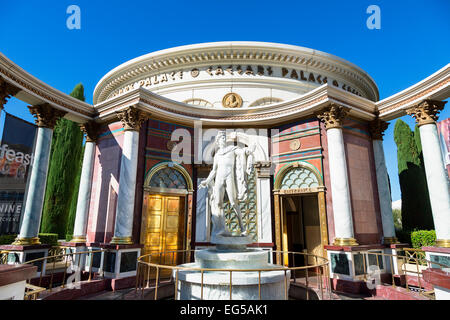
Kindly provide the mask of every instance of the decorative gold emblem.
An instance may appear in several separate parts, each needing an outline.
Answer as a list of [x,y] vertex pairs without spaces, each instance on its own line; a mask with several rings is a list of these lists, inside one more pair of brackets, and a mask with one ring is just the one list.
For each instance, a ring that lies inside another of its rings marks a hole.
[[236,93],[231,92],[231,93],[226,94],[223,98],[222,103],[223,107],[228,108],[240,108],[242,105],[242,101],[243,103],[241,96]]
[[290,149],[294,151],[299,149],[301,144],[300,145],[300,141],[297,139],[295,139],[291,141],[289,145]]

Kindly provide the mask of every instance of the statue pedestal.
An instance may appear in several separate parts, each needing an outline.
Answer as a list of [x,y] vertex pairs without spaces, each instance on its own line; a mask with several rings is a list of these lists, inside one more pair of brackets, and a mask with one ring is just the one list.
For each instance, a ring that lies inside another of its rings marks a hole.
[[211,237],[211,243],[216,244],[216,249],[220,251],[246,251],[247,246],[253,242],[248,236],[243,236],[221,235],[214,235],[214,233]]
[[[203,276],[200,270],[180,270],[178,274],[177,299],[182,300],[256,300],[260,299],[267,300],[285,300],[285,293],[289,291],[290,277],[290,270],[270,270],[281,266],[268,263],[269,259],[269,252],[258,248],[245,248],[244,242],[251,241],[248,237],[224,237],[221,240],[219,235],[215,242],[218,247],[195,252],[195,262],[181,265],[182,267],[191,268],[218,269],[230,269],[223,271],[204,271]],[[258,268],[262,271],[252,271]],[[174,271],[174,279],[177,271]],[[243,247],[243,250],[237,250]]]

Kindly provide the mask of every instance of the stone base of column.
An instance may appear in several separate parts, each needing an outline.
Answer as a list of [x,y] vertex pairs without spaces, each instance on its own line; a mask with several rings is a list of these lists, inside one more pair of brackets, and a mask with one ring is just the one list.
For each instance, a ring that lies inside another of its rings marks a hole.
[[388,244],[386,245],[394,244],[398,244],[399,242],[397,238],[395,237],[384,237],[383,240],[383,244]]
[[12,243],[13,245],[24,246],[35,245],[39,245],[41,244],[39,238],[40,237],[22,238],[17,237],[13,243]]
[[87,239],[86,241],[86,236],[73,236],[72,241],[71,239],[70,243],[86,243]]
[[333,245],[338,246],[358,246],[356,239],[352,238],[335,238]]
[[[8,251],[7,264],[24,264],[28,261],[46,257],[48,256],[48,252],[52,245],[44,245],[40,244],[36,245],[18,245],[12,244],[10,245],[1,245],[0,250]],[[33,265],[37,267],[37,272],[35,277],[40,277],[42,271],[45,276],[46,266],[46,260],[33,263]]]
[[450,239],[437,239],[436,242],[436,247],[449,248],[450,248]]
[[116,244],[120,245],[123,244],[127,245],[131,245],[133,244],[132,237],[130,236],[128,237],[113,237],[110,243],[111,244]]
[[133,244],[129,245],[125,244],[101,244],[100,247],[108,250],[104,254],[103,270],[105,278],[109,278],[113,279],[131,277],[136,276],[137,270],[137,258],[140,256],[143,245],[141,244]]
[[333,288],[338,291],[349,293],[367,293],[375,289],[377,283],[386,282],[392,277],[390,273],[390,261],[384,256],[374,254],[377,253],[383,254],[386,245],[378,244],[372,245],[344,246],[328,245],[324,246],[327,251],[327,256],[330,262],[330,277],[332,281]]
[[441,266],[443,265],[450,269],[450,248],[443,247],[439,247],[435,246],[437,247],[422,247],[422,251],[423,249],[425,251],[426,259],[427,260],[431,262],[431,268],[441,269],[446,267]]

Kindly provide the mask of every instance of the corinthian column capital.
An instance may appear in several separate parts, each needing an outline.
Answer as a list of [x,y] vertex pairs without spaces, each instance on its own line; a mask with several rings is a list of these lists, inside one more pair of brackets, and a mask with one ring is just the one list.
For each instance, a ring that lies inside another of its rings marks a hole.
[[117,110],[116,114],[119,119],[122,123],[125,130],[139,131],[142,124],[145,121],[150,117],[150,114],[146,112],[140,110],[135,107],[132,106],[124,110],[118,111]]
[[98,138],[98,136],[100,132],[100,125],[94,121],[90,121],[79,125],[81,130],[82,130],[86,137],[86,142],[96,142]]
[[388,128],[389,124],[388,122],[380,120],[378,117],[376,119],[370,122],[369,123],[369,129],[373,140],[383,140],[384,131]]
[[343,119],[345,118],[349,111],[349,108],[332,103],[331,104],[315,114],[320,121],[324,123],[327,130],[333,128],[341,128]]
[[30,111],[35,118],[35,122],[38,127],[43,127],[53,129],[56,123],[56,121],[63,117],[67,112],[59,110],[54,108],[48,104],[40,104],[42,105],[30,106],[28,107]]
[[4,108],[2,107],[6,104],[8,99],[9,99],[16,94],[19,90],[19,89],[11,85],[1,78],[0,79],[0,110]]
[[438,118],[438,114],[444,107],[447,101],[443,101],[427,99],[421,102],[417,105],[411,108],[405,110],[407,114],[412,116],[415,118],[416,122],[419,126],[427,124],[432,124],[436,122]]

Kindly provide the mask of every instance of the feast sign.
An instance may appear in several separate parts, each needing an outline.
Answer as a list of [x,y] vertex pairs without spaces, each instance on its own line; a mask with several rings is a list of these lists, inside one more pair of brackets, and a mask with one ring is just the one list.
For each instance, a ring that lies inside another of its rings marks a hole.
[[22,215],[28,174],[30,170],[33,159],[33,150],[36,126],[6,113],[5,123],[2,140],[0,144],[0,234],[15,234],[19,232],[21,213]]
[[210,66],[206,68],[195,68],[187,70],[182,70],[156,74],[134,82],[114,91],[111,97],[120,95],[137,88],[142,87],[149,89],[153,87],[160,86],[171,82],[192,80],[197,79],[221,78],[248,77],[272,77],[290,79],[320,85],[327,83],[331,83],[333,85],[356,95],[362,96],[358,90],[345,83],[321,74],[298,69],[271,66],[255,65],[234,65],[224,66],[218,65],[216,66]]

